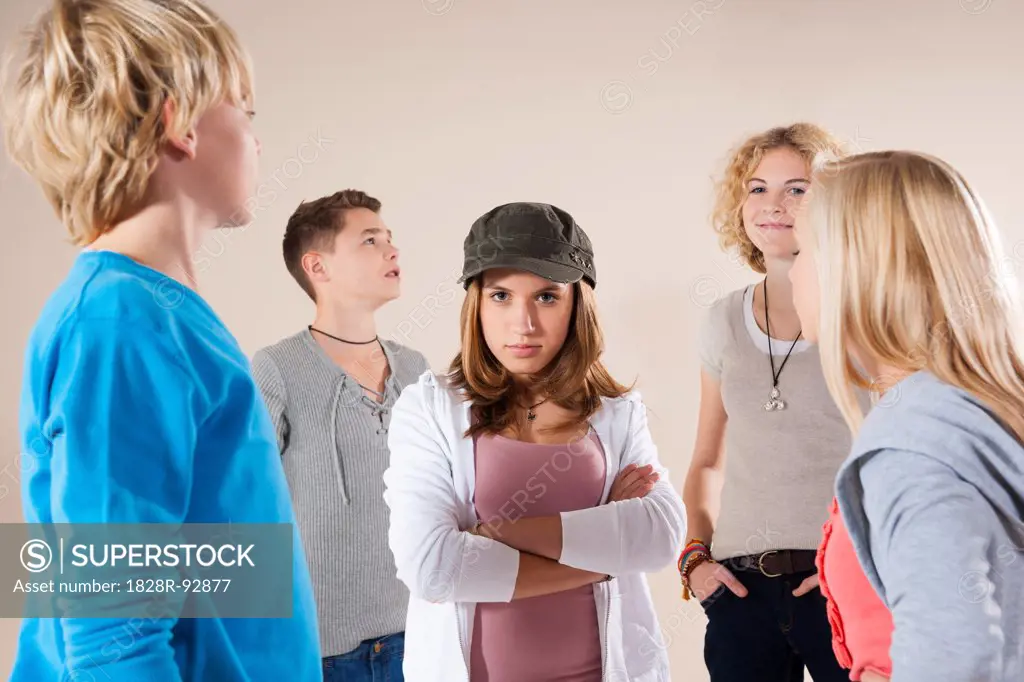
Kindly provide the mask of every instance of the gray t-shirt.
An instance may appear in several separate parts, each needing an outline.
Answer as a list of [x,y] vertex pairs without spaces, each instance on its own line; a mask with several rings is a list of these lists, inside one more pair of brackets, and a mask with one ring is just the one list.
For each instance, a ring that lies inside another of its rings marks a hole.
[[[768,338],[753,319],[753,285],[728,293],[708,309],[699,336],[702,367],[720,382],[722,397],[728,417],[725,435],[725,476],[720,509],[713,536],[712,553],[716,560],[756,554],[772,549],[818,549],[833,494],[835,474],[850,450],[851,435],[824,382],[817,346],[799,340],[779,376],[778,387],[786,408],[767,412],[763,406],[770,398],[773,384],[768,352]],[[776,373],[793,342],[771,339]]]
[[317,603],[322,655],[326,657],[347,653],[365,640],[404,631],[409,596],[407,588],[397,578],[394,560],[387,543],[388,513],[384,498],[383,474],[390,462],[387,434],[392,407],[403,389],[429,367],[422,354],[389,340],[382,343],[392,372],[386,382],[385,398],[381,405],[365,396],[356,379],[348,375],[325,353],[307,329],[258,351],[253,358],[253,375],[266,401],[275,428]]

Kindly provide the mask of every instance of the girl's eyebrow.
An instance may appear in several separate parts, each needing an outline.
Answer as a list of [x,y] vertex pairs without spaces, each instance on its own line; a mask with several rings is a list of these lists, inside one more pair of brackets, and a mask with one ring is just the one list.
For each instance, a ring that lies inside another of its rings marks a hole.
[[[786,181],[784,184],[787,185],[797,183],[808,183],[809,185],[809,180],[805,178],[794,178]],[[768,184],[764,179],[753,177],[748,180],[748,182],[760,182],[766,184]]]
[[[535,296],[543,293],[561,293],[561,288],[556,284],[551,284],[540,289],[531,294]],[[502,291],[508,293],[512,293],[510,290],[502,286],[495,284],[483,286],[486,291]]]

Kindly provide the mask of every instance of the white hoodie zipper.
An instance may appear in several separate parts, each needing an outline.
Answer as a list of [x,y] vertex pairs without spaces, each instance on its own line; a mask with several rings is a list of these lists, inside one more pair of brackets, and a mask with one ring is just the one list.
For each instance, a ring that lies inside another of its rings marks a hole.
[[605,615],[602,660],[602,682],[607,682],[608,678],[608,646],[610,619],[610,607],[611,601],[608,587],[603,585],[605,608]]
[[[464,615],[468,608],[465,603],[455,602],[459,643],[460,647],[460,651],[466,672],[465,678],[466,682],[470,682],[471,650],[470,652],[463,635],[464,626],[463,625]],[[472,521],[474,525],[481,523],[474,507],[472,514]]]
[[456,609],[457,626],[460,651],[466,673],[465,678],[466,682],[470,682],[470,677],[469,662],[467,662],[467,649],[464,642],[463,631],[463,613],[466,608],[465,605],[459,602],[453,602]]

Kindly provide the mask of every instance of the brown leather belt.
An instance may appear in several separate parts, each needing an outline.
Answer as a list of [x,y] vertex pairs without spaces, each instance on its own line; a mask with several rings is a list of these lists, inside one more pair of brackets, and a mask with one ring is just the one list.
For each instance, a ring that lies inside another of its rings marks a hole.
[[816,552],[812,550],[773,550],[753,555],[730,558],[721,562],[729,568],[734,570],[759,572],[768,577],[774,577],[816,570]]

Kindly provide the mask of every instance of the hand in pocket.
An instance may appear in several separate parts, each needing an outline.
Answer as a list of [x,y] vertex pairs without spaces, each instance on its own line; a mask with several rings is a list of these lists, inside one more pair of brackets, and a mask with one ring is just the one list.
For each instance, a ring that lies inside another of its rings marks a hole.
[[804,595],[819,587],[820,583],[818,574],[815,573],[802,581],[800,585],[793,591],[793,595],[799,597]]
[[721,564],[705,561],[694,568],[689,575],[689,583],[691,591],[701,602],[711,596],[719,587],[723,585],[738,597],[747,597],[748,591],[729,569]]

